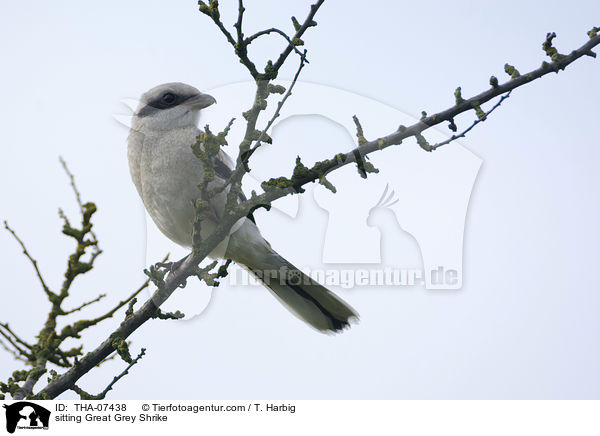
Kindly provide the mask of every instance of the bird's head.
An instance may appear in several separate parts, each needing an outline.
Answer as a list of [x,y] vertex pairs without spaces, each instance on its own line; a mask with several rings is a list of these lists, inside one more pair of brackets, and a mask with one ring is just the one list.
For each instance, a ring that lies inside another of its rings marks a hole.
[[194,87],[183,83],[176,83],[163,84],[155,87],[143,94],[139,105],[135,113],[134,118],[135,122],[141,123],[150,128],[156,130],[167,130],[195,125],[198,120],[200,110],[209,106],[216,102],[214,98],[208,94],[204,94]]

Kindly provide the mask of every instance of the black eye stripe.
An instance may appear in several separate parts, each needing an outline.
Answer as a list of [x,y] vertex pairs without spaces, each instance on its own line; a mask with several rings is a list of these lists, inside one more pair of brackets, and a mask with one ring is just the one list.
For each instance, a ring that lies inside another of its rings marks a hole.
[[[148,102],[148,105],[158,109],[165,109],[173,107],[181,103],[191,97],[191,96],[184,98],[180,95],[170,92],[166,92]],[[167,96],[172,98],[166,98]]]
[[[148,102],[136,115],[141,117],[149,115],[158,111],[167,109],[172,108],[181,104],[189,99],[193,97],[193,94],[186,95],[182,95],[167,91],[162,93],[158,96],[148,101]],[[167,93],[171,94],[175,97],[173,101],[166,102],[163,98]]]

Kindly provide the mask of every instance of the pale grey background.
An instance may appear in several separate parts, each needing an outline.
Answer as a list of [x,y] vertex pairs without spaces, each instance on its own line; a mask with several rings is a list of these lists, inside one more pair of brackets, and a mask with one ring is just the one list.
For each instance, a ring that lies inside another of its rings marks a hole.
[[[295,320],[265,291],[220,288],[208,310],[192,322],[151,322],[133,336],[133,352],[145,345],[149,354],[113,391],[114,398],[598,398],[600,327],[597,265],[599,160],[598,61],[586,57],[560,74],[547,77],[516,91],[501,109],[462,143],[484,160],[471,201],[465,236],[464,285],[460,291],[435,292],[418,289],[356,289],[342,293],[361,313],[362,323],[340,336],[321,336]],[[143,281],[145,227],[142,209],[128,174],[125,150],[127,130],[113,119],[113,114],[126,112],[119,100],[134,97],[157,83],[178,80],[208,89],[247,79],[246,72],[207,18],[198,13],[195,1],[64,2],[4,2],[0,25],[2,101],[1,219],[7,219],[27,242],[52,286],[60,286],[66,256],[73,244],[60,235],[56,207],[75,213],[73,197],[56,158],[66,157],[85,197],[100,205],[95,225],[105,253],[98,261],[97,270],[78,282],[76,301],[84,301],[106,291],[114,303]],[[600,4],[591,1],[533,1],[509,7],[506,2],[328,2],[317,15],[318,26],[305,37],[311,60],[303,79],[356,92],[416,115],[423,109],[432,112],[452,105],[454,87],[461,85],[465,96],[486,88],[490,73],[504,79],[503,66],[507,61],[523,72],[538,66],[545,57],[540,47],[547,31],[558,32],[557,47],[566,52],[582,44],[599,15]],[[1,320],[6,320],[27,338],[37,334],[47,307],[30,267],[7,232],[0,232]],[[248,5],[248,29],[278,25],[289,28],[289,15],[304,16],[309,2],[254,2]],[[268,236],[316,231],[326,216],[308,203],[313,216],[309,221],[259,215],[259,220],[282,223],[264,230]],[[320,249],[277,240],[276,246],[296,263],[311,263]],[[116,361],[80,381],[90,391],[100,390],[124,364]],[[91,329],[84,338],[91,348],[111,329],[109,324]],[[7,354],[0,354],[0,370],[4,377],[17,367]],[[225,21],[232,24],[235,1],[222,1]],[[264,43],[259,50],[279,47]],[[290,79],[292,67],[281,75]]]

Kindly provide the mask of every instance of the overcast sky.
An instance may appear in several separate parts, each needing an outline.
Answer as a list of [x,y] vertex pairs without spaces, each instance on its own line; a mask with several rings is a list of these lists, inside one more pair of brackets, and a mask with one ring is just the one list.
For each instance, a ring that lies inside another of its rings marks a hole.
[[[185,311],[191,320],[149,322],[132,336],[132,354],[146,346],[148,355],[110,393],[112,399],[162,398],[417,399],[539,399],[598,398],[600,387],[600,297],[598,290],[600,116],[599,62],[587,56],[557,75],[552,74],[519,89],[484,123],[444,153],[466,169],[440,178],[440,189],[473,171],[464,207],[448,205],[439,210],[417,195],[420,186],[411,175],[395,193],[403,210],[416,211],[410,200],[425,206],[420,223],[448,223],[455,212],[465,221],[461,289],[432,290],[419,286],[332,287],[361,314],[361,322],[339,336],[322,335],[299,322],[263,288],[225,284],[213,293],[197,283],[175,297],[168,308]],[[217,127],[252,104],[243,84],[249,76],[210,20],[197,11],[196,1],[134,1],[125,2],[4,2],[0,25],[2,97],[1,220],[6,219],[26,242],[52,287],[59,288],[72,243],[60,234],[59,206],[75,220],[77,207],[57,157],[63,156],[76,176],[84,200],[97,202],[96,230],[103,252],[94,271],[75,283],[72,307],[105,291],[109,298],[80,314],[89,318],[124,298],[144,280],[142,269],[166,250],[179,253],[148,221],[130,178],[126,156],[126,116],[132,113],[122,101],[136,98],[149,88],[163,82],[182,81],[214,94],[219,104],[206,110],[201,122]],[[433,2],[327,1],[304,39],[311,59],[286,116],[276,130],[274,146],[258,154],[254,169],[258,178],[288,174],[298,153],[309,163],[352,147],[351,114],[359,114],[370,139],[387,134],[426,111],[433,113],[453,105],[457,85],[466,98],[487,88],[490,74],[507,81],[503,66],[508,62],[523,73],[538,67],[546,56],[540,47],[548,31],[556,31],[555,46],[565,54],[584,43],[600,12],[598,1],[526,1],[509,7],[506,2]],[[259,227],[276,248],[297,266],[337,270],[376,267],[326,257],[377,252],[371,236],[364,239],[329,204],[323,187],[317,184],[298,201],[283,205],[271,213],[257,212]],[[0,231],[1,319],[30,340],[40,329],[49,307],[29,265],[9,233]],[[362,231],[379,238],[382,266],[423,267],[424,242],[386,214]],[[248,1],[246,33],[275,26],[291,31],[290,16],[305,17],[310,2]],[[384,151],[372,161],[386,170],[383,182],[416,167],[404,159],[420,159],[414,178],[431,170],[418,146],[409,140],[398,149]],[[116,359],[81,380],[82,388],[99,392],[125,364]],[[123,319],[122,314],[85,334],[85,352],[94,348]],[[347,197],[363,191],[363,182],[353,169],[335,181]],[[334,219],[354,243],[340,251],[327,241]],[[281,41],[257,43],[254,53],[260,64],[280,53]],[[234,23],[237,1],[222,0],[222,15],[226,26]],[[5,379],[18,365],[7,353],[0,353],[0,376]],[[297,61],[292,58],[280,79],[291,80]],[[456,121],[464,129],[474,118],[470,113]],[[451,133],[444,127],[430,136],[434,139]],[[376,191],[366,210],[375,205],[382,191]]]

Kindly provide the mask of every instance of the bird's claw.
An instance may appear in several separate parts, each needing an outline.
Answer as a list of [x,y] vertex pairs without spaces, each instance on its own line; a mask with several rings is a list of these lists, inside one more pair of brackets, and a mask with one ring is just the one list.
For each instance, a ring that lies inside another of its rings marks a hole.
[[155,269],[163,268],[167,269],[169,273],[173,274],[183,263],[187,257],[185,257],[175,262],[157,262],[154,266]]

